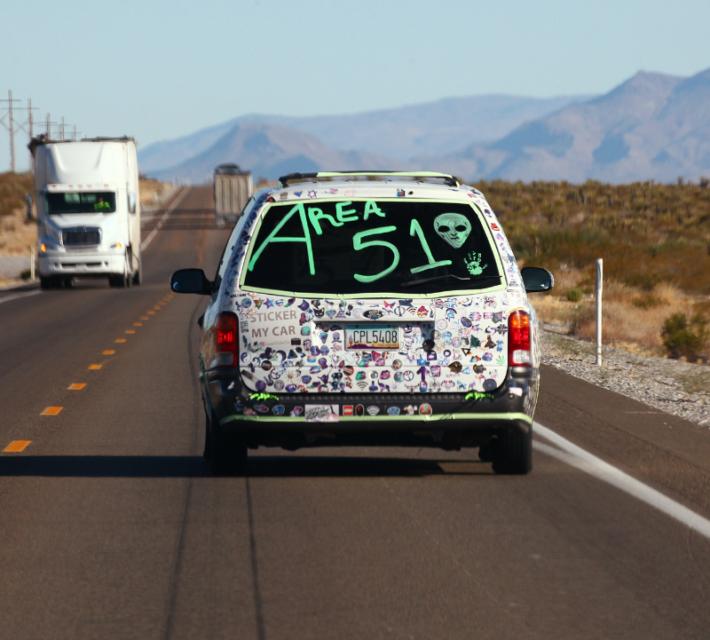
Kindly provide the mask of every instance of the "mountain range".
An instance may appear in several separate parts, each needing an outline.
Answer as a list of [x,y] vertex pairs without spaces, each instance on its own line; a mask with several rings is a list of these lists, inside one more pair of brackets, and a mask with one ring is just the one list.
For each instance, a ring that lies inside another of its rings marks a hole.
[[299,118],[250,114],[172,141],[151,144],[139,152],[140,171],[164,179],[186,179],[200,182],[209,178],[215,165],[230,161],[269,179],[294,171],[373,169],[423,169],[443,171],[466,179],[561,180],[580,182],[590,179],[616,183],[638,180],[674,181],[679,177],[691,180],[710,173],[710,68],[689,78],[641,72],[602,96],[566,96],[545,100],[508,96],[477,96],[352,115]]
[[582,182],[588,179],[617,183],[641,180],[673,181],[680,177],[693,180],[710,173],[710,69],[688,78],[641,72],[603,96],[578,104],[570,105],[550,115],[524,124],[495,142],[473,145],[441,158],[419,158],[419,164],[428,167],[434,165],[457,175],[516,180],[564,180]]
[[589,96],[568,96],[544,99],[496,95],[445,99],[435,102],[350,115],[293,117],[253,114],[242,116],[177,139],[154,143],[139,151],[141,172],[165,179],[184,179],[199,181],[209,177],[215,165],[229,160],[251,170],[255,176],[276,178],[284,165],[298,171],[337,167],[341,169],[392,168],[410,169],[414,167],[408,160],[415,156],[438,156],[472,144],[493,141],[508,133],[525,121],[546,115]]

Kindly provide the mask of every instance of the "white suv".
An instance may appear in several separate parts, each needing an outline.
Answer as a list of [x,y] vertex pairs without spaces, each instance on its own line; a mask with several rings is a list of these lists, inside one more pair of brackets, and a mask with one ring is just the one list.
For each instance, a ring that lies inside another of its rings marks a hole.
[[252,198],[231,234],[214,282],[198,269],[179,270],[171,280],[172,291],[212,296],[204,317],[201,358],[207,419],[206,456],[217,473],[244,466],[248,447],[279,446],[289,449],[312,446],[407,445],[456,449],[480,446],[479,456],[502,473],[528,473],[532,467],[532,422],[538,393],[540,356],[536,315],[525,291],[547,291],[554,285],[550,272],[529,266],[521,273],[499,222],[482,193],[442,173],[295,173],[281,178],[281,187],[262,189]]

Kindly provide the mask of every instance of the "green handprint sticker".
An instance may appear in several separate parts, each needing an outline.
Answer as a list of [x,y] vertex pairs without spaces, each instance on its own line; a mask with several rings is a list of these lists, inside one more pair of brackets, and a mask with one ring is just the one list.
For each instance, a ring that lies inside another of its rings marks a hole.
[[469,253],[464,259],[468,272],[472,275],[479,275],[487,268],[487,264],[483,266],[480,265],[481,259],[481,254],[474,251]]

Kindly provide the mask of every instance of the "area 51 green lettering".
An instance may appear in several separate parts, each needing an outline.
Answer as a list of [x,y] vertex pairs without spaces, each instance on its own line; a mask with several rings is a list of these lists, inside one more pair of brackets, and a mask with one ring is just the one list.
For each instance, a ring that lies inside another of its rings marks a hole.
[[373,246],[381,246],[390,249],[393,253],[393,260],[391,265],[386,269],[376,274],[367,276],[359,274],[354,274],[354,278],[360,282],[367,283],[375,281],[385,276],[394,270],[400,262],[400,254],[396,246],[388,242],[381,240],[375,240],[363,241],[364,238],[372,235],[390,233],[397,230],[396,226],[388,226],[373,229],[357,233],[353,237],[353,246],[356,251]]
[[[302,242],[306,243],[310,273],[311,275],[315,275],[315,268],[310,234],[306,217],[306,212],[303,203],[298,203],[288,212],[267,237],[253,255],[248,267],[248,271],[253,271],[255,264],[268,244],[272,242]],[[299,213],[302,227],[304,233],[304,237],[278,237],[279,232],[295,213]],[[318,231],[320,234],[320,226],[318,226]]]
[[410,236],[417,235],[419,239],[428,261],[427,265],[411,268],[410,272],[414,274],[441,266],[451,265],[453,261],[449,260],[435,261],[421,227],[416,219],[412,219],[410,227]]

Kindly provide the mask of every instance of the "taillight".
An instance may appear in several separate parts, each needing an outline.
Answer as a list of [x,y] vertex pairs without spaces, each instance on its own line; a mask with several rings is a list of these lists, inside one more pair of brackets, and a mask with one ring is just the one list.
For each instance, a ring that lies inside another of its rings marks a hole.
[[214,335],[214,346],[215,356],[209,368],[230,367],[235,367],[238,361],[238,321],[236,315],[230,312],[224,312],[219,314],[215,322]]
[[508,349],[510,366],[532,366],[531,340],[530,333],[530,322],[529,313],[522,311],[515,311],[509,317],[509,340]]

